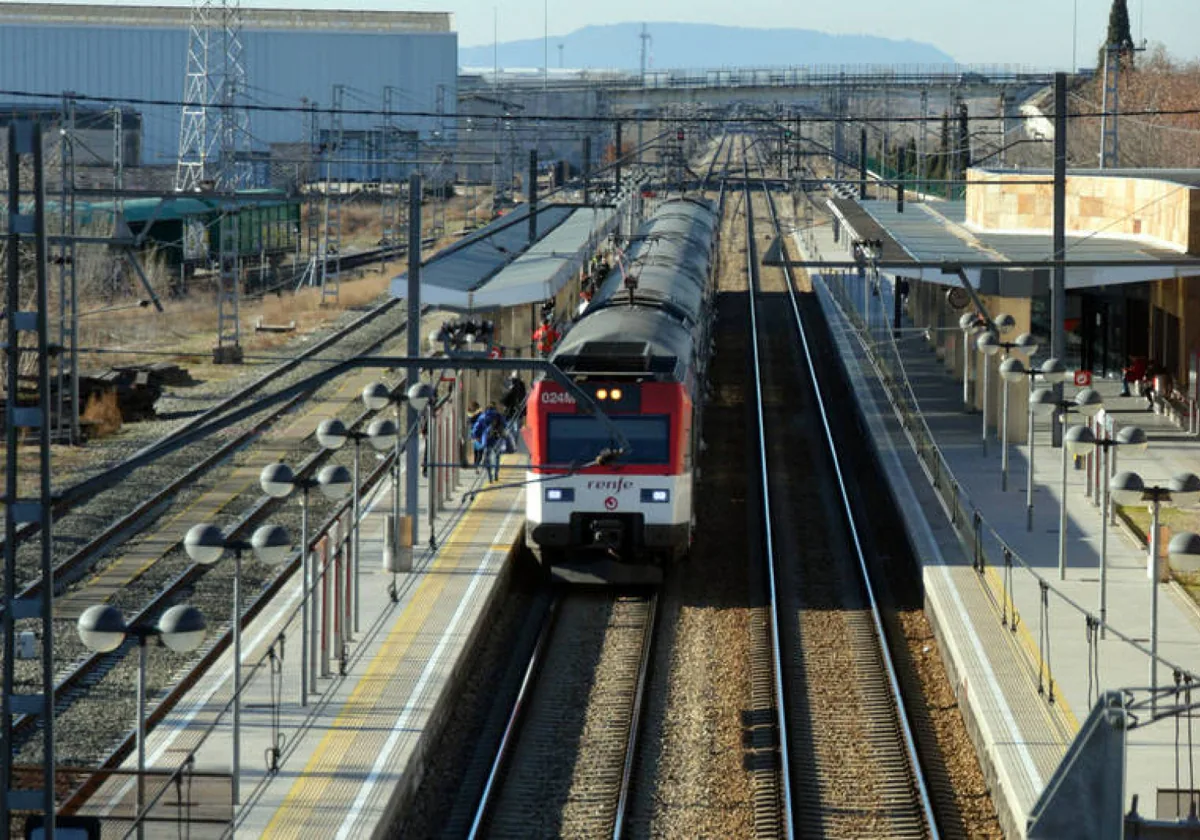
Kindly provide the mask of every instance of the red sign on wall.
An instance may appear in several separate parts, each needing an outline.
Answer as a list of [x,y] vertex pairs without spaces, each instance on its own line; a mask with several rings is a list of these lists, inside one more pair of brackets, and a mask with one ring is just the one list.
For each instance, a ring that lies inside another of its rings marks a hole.
[[1088,370],[1076,370],[1074,373],[1074,385],[1081,387],[1086,387],[1092,385],[1092,373]]

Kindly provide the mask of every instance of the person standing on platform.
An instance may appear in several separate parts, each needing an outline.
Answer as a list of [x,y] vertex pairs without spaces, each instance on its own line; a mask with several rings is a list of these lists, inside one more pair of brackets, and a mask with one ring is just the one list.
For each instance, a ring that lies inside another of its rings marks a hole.
[[477,468],[481,465],[482,448],[474,446],[473,432],[475,424],[482,413],[482,409],[477,401],[471,400],[467,407],[465,428],[469,439],[463,443],[471,442],[473,451],[473,465]]
[[523,411],[527,393],[526,387],[518,374],[514,372],[510,376],[501,400],[505,415],[509,423],[514,423]]
[[548,318],[533,332],[532,338],[536,349],[540,356],[544,357],[548,357],[557,343],[560,337],[560,333]]
[[472,437],[483,464],[487,472],[489,482],[498,481],[500,457],[503,439],[504,418],[495,403],[491,403],[476,420],[472,428]]

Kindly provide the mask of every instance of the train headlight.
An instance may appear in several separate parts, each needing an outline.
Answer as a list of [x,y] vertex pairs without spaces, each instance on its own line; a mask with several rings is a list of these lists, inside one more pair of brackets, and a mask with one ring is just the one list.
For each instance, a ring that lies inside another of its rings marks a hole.
[[574,488],[549,487],[545,489],[544,498],[546,502],[574,502]]
[[670,491],[667,489],[641,489],[641,503],[668,503],[670,500]]
[[605,389],[601,389],[597,390],[596,394],[596,398],[601,401],[608,399],[609,392]]
[[610,392],[610,396],[612,400],[617,401],[621,400],[622,396],[622,391],[618,388],[613,388]]

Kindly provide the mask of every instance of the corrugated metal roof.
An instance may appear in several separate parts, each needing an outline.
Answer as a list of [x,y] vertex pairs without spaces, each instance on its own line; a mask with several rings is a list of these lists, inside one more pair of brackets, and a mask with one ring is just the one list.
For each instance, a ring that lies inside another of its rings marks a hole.
[[[131,223],[143,222],[152,218],[157,221],[176,220],[181,218],[214,213],[221,208],[220,199],[203,199],[183,195],[167,200],[156,198],[131,199],[124,201],[124,218]],[[269,190],[255,190],[241,193],[242,199],[237,203],[240,209],[276,206],[293,202],[281,191]],[[92,202],[89,207],[96,212],[113,212],[113,202]],[[261,200],[246,201],[245,196],[261,197]]]
[[[374,11],[308,9],[283,9],[241,8],[243,30],[316,30],[326,34],[344,31],[445,33],[454,31],[453,13],[444,12]],[[6,3],[0,4],[0,22],[7,24],[27,23],[135,27],[185,28],[189,25],[191,10],[189,6],[170,7],[31,3]]]
[[[965,227],[965,202],[939,202],[935,204],[908,204],[904,213],[898,213],[894,202],[867,201],[861,203],[864,210],[915,259],[922,262],[989,261],[1000,263],[1012,261],[1049,260],[1052,254],[1051,237],[1046,234],[1018,234],[980,232]],[[1126,238],[1079,235],[1067,235],[1067,257],[1088,260],[1120,259],[1125,260],[1178,260],[1179,252]]]
[[560,291],[573,274],[585,264],[597,242],[609,233],[615,224],[616,216],[613,208],[579,208],[565,221],[474,293],[473,305],[478,308],[505,307],[538,302],[552,297]]
[[[904,213],[898,213],[893,201],[867,201],[859,203],[870,219],[915,261],[921,263],[990,262],[1002,269],[1006,263],[1046,261],[1048,270],[1052,254],[1052,237],[1048,234],[1016,234],[979,232],[965,226],[966,202],[939,202],[927,204],[908,204]],[[1108,237],[1097,235],[1067,235],[1066,258],[1090,262],[1115,261],[1142,261],[1145,266],[1068,266],[1066,274],[1067,288],[1079,288],[1141,282],[1185,276],[1200,272],[1200,259],[1196,269],[1178,265],[1183,255],[1176,251],[1124,237]],[[940,277],[938,270],[889,269],[890,273],[914,274],[932,282],[947,283],[957,282]],[[973,282],[979,283],[980,269],[967,268]]]
[[881,256],[884,260],[893,261],[907,259],[911,256],[856,200],[845,198],[831,198],[827,201],[832,207],[837,216],[851,228],[858,239],[878,240],[882,243]]
[[[421,269],[422,302],[434,305],[461,307],[466,305],[467,295],[482,286],[523,253],[528,245],[528,206],[522,204],[503,217],[494,221],[428,261]],[[576,208],[570,205],[542,205],[537,215],[539,238],[546,236],[566,220]],[[391,292],[393,297],[401,298],[407,296],[407,272],[392,279]]]

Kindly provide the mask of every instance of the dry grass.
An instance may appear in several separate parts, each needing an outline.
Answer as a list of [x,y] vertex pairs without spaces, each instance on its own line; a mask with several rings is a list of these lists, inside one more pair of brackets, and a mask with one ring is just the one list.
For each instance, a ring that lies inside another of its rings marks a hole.
[[91,424],[89,433],[92,438],[107,437],[119,431],[122,425],[122,416],[119,409],[116,389],[111,389],[99,394],[92,395],[88,400],[81,415],[81,421]]
[[[359,248],[365,249],[378,247],[382,237],[381,206],[377,198],[360,196],[343,204],[341,230],[343,249]],[[463,228],[469,216],[478,222],[487,221],[491,203],[491,187],[476,187],[472,192],[469,188],[466,195],[453,195],[444,203],[444,219],[447,234]],[[443,209],[440,201],[429,200],[422,207],[422,228],[426,237],[432,233],[436,221],[442,219]],[[406,235],[407,227],[405,221],[401,220],[401,236]],[[323,209],[319,203],[315,208],[317,213],[323,213]],[[402,213],[407,213],[407,207],[402,207]]]
[[[189,298],[163,300],[165,311],[161,313],[149,308],[117,311],[80,320],[80,347],[102,349],[103,353],[83,354],[80,366],[85,369],[98,369],[120,364],[143,363],[166,359],[188,367],[194,377],[205,380],[223,380],[238,375],[239,366],[213,365],[210,359],[216,341],[217,313],[213,296],[194,292]],[[391,274],[372,269],[359,272],[362,276],[341,281],[338,304],[321,307],[321,289],[312,287],[242,302],[239,308],[240,342],[247,356],[270,354],[293,340],[296,335],[315,331],[337,319],[345,310],[362,308],[386,295]],[[255,332],[255,324],[261,318],[266,325],[284,325],[295,321],[296,332]],[[268,363],[272,360],[251,360],[247,363]]]

